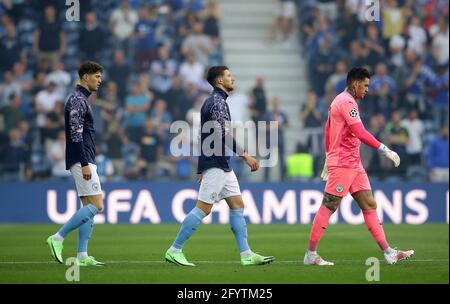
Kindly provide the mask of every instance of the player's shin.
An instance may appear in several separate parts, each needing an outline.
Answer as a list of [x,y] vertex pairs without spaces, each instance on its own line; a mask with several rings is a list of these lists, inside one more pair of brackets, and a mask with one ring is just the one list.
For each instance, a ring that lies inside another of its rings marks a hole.
[[364,218],[366,226],[379,246],[381,250],[386,251],[389,247],[388,243],[387,243],[383,227],[378,218],[377,214],[376,209],[372,209],[370,210],[364,210],[363,213]]
[[99,211],[96,207],[91,204],[90,204],[83,207],[76,212],[70,219],[58,232],[63,238],[65,238],[69,232],[70,232],[78,228],[82,225],[84,224],[94,217]]
[[197,207],[191,210],[184,220],[181,227],[176,239],[171,248],[172,251],[179,251],[183,248],[184,244],[191,236],[195,231],[201,222],[204,217],[206,217],[205,212],[201,209]]
[[87,251],[88,247],[88,243],[92,234],[94,222],[94,218],[92,218],[78,228],[78,258],[81,259],[88,257]]
[[243,207],[238,209],[230,209],[230,223],[231,229],[234,235],[241,257],[245,257],[251,255],[251,251],[247,239],[247,228],[245,219],[243,215],[244,211]]
[[319,242],[322,237],[327,226],[330,218],[332,216],[333,212],[323,205],[322,204],[315,216],[311,230],[309,243],[308,250],[312,252],[316,252],[317,246]]

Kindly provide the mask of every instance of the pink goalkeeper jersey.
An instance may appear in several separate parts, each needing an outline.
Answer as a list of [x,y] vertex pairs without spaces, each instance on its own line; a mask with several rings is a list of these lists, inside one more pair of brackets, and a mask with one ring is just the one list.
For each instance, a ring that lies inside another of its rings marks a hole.
[[360,158],[360,145],[361,141],[351,132],[350,125],[361,122],[358,105],[352,95],[345,91],[335,97],[330,106],[328,117],[325,128],[325,145],[327,157],[326,158],[328,167],[358,168],[362,168],[362,164]]

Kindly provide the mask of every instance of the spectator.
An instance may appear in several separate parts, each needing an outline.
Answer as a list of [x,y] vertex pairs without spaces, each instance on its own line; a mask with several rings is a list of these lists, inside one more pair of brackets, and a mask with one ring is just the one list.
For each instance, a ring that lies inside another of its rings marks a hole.
[[21,110],[21,99],[19,95],[12,94],[10,97],[9,105],[0,109],[0,116],[3,116],[4,132],[8,133],[12,130],[18,128],[20,123],[24,117]]
[[230,94],[227,100],[227,104],[228,103],[231,116],[231,121],[234,122],[238,122],[243,123],[247,121],[248,120],[247,115],[247,110],[249,106],[249,102],[248,97],[246,94],[242,93],[238,90],[237,86],[235,85],[234,89]]
[[430,180],[433,182],[449,182],[449,130],[447,125],[443,125],[440,130],[440,136],[435,138],[430,144],[428,148],[427,154],[428,166],[430,170]]
[[117,84],[118,88],[118,94],[121,106],[123,107],[124,105],[125,98],[127,94],[127,87],[131,73],[131,69],[129,65],[126,61],[124,51],[119,49],[119,50],[114,51],[113,64],[108,71],[109,79],[113,81]]
[[[421,118],[425,118],[428,114],[427,107],[427,93],[432,89],[431,84],[435,76],[434,72],[432,71],[430,67],[425,64],[419,59],[412,63],[410,57],[413,54],[409,52],[407,56],[407,60],[411,63],[411,67],[407,64],[404,69],[403,75],[405,75],[404,86],[406,90],[406,94],[405,98],[409,108],[416,108],[418,111]],[[416,57],[415,54],[412,58]]]
[[186,59],[180,66],[179,72],[180,76],[184,81],[184,86],[186,87],[188,83],[192,83],[196,85],[196,86],[200,84],[204,75],[205,65],[200,62],[196,60],[196,56],[194,52],[188,51],[186,54]]
[[112,81],[108,81],[106,85],[106,92],[103,98],[97,98],[96,101],[101,107],[101,118],[105,121],[106,125],[114,121],[120,122],[123,117],[124,109],[120,105],[120,101],[118,95],[118,87],[116,83]]
[[126,115],[127,119],[126,126],[127,124],[126,133],[131,142],[137,143],[140,140],[146,118],[146,114],[150,107],[150,100],[143,93],[141,87],[138,83],[134,83],[132,87],[131,95],[128,95],[126,99]]
[[130,60],[131,56],[131,40],[135,27],[139,20],[138,14],[134,9],[130,8],[129,0],[122,0],[121,6],[113,11],[110,17],[109,22],[109,27],[115,39],[116,48],[117,47],[125,50],[126,55]]
[[[33,49],[34,53],[37,55],[39,60],[45,58],[49,63],[51,69],[54,69],[56,65],[61,59],[65,52],[66,37],[57,18],[56,11],[53,6],[47,6],[45,9],[44,20],[40,22],[38,27],[34,34]],[[50,36],[53,39],[49,39]]]
[[300,112],[300,119],[303,123],[303,128],[306,134],[306,141],[311,153],[315,158],[315,162],[318,163],[322,153],[323,129],[321,107],[319,104],[317,96],[313,90],[309,90],[307,100],[303,105]]
[[9,23],[5,26],[6,34],[2,38],[0,35],[0,73],[2,74],[6,71],[12,69],[14,63],[26,57],[26,53],[21,43],[17,34],[16,28],[13,23]]
[[51,82],[56,84],[56,90],[60,96],[64,99],[66,98],[68,86],[70,85],[72,78],[71,80],[71,76],[65,69],[65,67],[63,62],[57,62],[52,72],[48,74],[46,80],[47,82]]
[[[422,58],[424,56],[425,48],[425,44],[427,40],[427,36],[426,32],[420,23],[420,18],[417,16],[412,16],[408,26],[407,31],[409,38],[407,44],[408,49],[413,51]],[[448,47],[448,42],[447,45]]]
[[293,22],[296,15],[296,5],[295,1],[291,0],[279,0],[278,7],[278,15],[272,27],[272,38],[278,41],[280,41],[286,46],[288,46],[293,27]]
[[437,24],[433,25],[430,29],[429,33],[432,38],[431,53],[438,66],[439,65],[448,65],[449,61],[449,34],[448,13],[447,16],[448,17],[440,16],[439,15]]
[[404,50],[406,43],[405,39],[399,35],[395,35],[390,38],[389,43],[389,47],[390,57],[388,62],[392,69],[391,75],[392,75],[396,82],[396,84],[400,82],[399,72],[405,63]]
[[162,144],[159,130],[158,129],[158,121],[150,118],[145,120],[145,125],[140,141],[140,145],[141,159],[145,165],[145,176],[147,180],[152,180],[158,176],[158,163],[159,157],[162,153]]
[[82,61],[89,60],[98,62],[100,60],[102,52],[105,46],[106,40],[106,35],[104,31],[97,20],[97,16],[95,12],[91,11],[86,14],[85,17],[84,27],[81,30],[78,37],[78,46],[80,53],[80,58]]
[[167,110],[167,104],[164,99],[159,99],[155,101],[155,106],[153,110],[150,115],[150,118],[154,121],[156,129],[160,137],[163,144],[165,144],[168,136],[169,135],[170,125],[172,121],[172,118],[170,114]]
[[405,12],[402,8],[398,6],[398,0],[387,0],[382,13],[383,23],[383,38],[388,39],[395,35],[401,34],[403,30],[405,23],[406,16]]
[[53,111],[55,107],[55,105],[58,101],[62,101],[60,94],[56,90],[56,84],[53,82],[49,82],[45,90],[39,92],[36,97],[35,106],[35,110],[37,114],[36,120],[36,124],[40,132],[41,140],[41,144],[44,144],[45,137],[46,120],[47,114]]
[[[384,178],[385,174],[385,170],[382,165],[382,161],[379,153],[375,150],[366,145],[361,145],[361,158],[367,171],[367,174],[371,176],[375,176],[380,178]],[[383,138],[384,136],[383,134],[385,122],[384,116],[380,114],[370,116],[368,131],[376,138]]]
[[53,179],[56,181],[68,181],[70,176],[70,171],[66,170],[65,157],[65,130],[59,130],[57,135],[57,139],[51,141],[47,147],[46,152],[50,159],[52,164],[51,170]]
[[385,50],[381,41],[379,33],[378,28],[374,23],[370,23],[367,27],[366,33],[366,37],[364,41],[364,44],[367,49],[367,59],[366,64],[370,66],[371,70],[374,70],[376,64],[380,62],[380,61],[384,61],[385,54]]
[[105,182],[110,182],[113,180],[114,168],[113,164],[103,152],[103,145],[97,145],[96,148],[96,156],[95,160],[100,181],[100,182],[104,183]]
[[151,70],[153,89],[157,91],[160,96],[165,97],[165,95],[172,86],[172,79],[176,72],[176,64],[174,60],[169,57],[169,48],[163,44],[158,50],[158,58],[153,62],[151,66]]
[[42,131],[43,142],[45,143],[47,139],[54,141],[58,139],[58,135],[61,130],[64,130],[64,112],[63,101],[56,101],[52,110],[46,114],[45,123],[44,127]]
[[[191,32],[184,41],[182,47],[182,52],[186,57],[189,52],[193,52],[197,61],[204,66],[209,66],[209,55],[214,51],[214,46],[210,38],[206,35],[205,35],[203,31],[204,27],[201,22],[195,22]],[[202,73],[203,76],[203,70]]]
[[308,97],[306,103],[303,104],[300,114],[300,119],[303,123],[303,127],[308,129],[309,128],[316,128],[322,126],[322,115],[320,109],[318,105],[318,101],[317,96],[314,91],[310,90],[308,93]]
[[346,79],[347,75],[347,65],[345,61],[344,60],[340,60],[336,63],[335,72],[330,76],[325,84],[325,91],[327,92],[331,90],[335,92],[336,95],[343,91],[345,88]]
[[430,96],[432,100],[433,112],[434,113],[433,118],[435,125],[440,126],[444,124],[448,125],[449,119],[449,69],[444,66],[439,66],[437,69],[437,74],[433,81],[433,88],[434,86],[433,94]]
[[27,157],[24,145],[20,138],[21,134],[18,129],[12,129],[9,133],[9,142],[3,149],[0,153],[0,167],[2,167],[3,175],[2,179],[6,181],[19,181],[21,177],[22,171],[26,161],[27,161]]
[[153,61],[157,55],[157,46],[156,29],[158,25],[156,17],[156,10],[148,8],[143,8],[139,10],[139,20],[135,26],[134,34],[133,36],[136,40],[136,44],[135,65],[137,72],[142,72],[149,69]]
[[174,75],[172,79],[172,85],[166,94],[167,105],[168,109],[172,116],[174,121],[180,120],[184,119],[183,113],[187,112],[186,107],[186,94],[182,86],[182,78],[178,75]]
[[336,35],[340,42],[340,46],[346,51],[348,51],[352,41],[358,36],[358,29],[360,28],[360,24],[356,15],[351,9],[347,8],[338,16],[336,23]]
[[107,126],[106,135],[105,133],[104,141],[107,147],[107,151],[105,151],[106,157],[110,159],[113,165],[116,176],[120,178],[124,174],[123,169],[123,165],[124,165],[122,157],[123,156],[122,151],[122,146],[128,141],[124,138],[126,137],[123,130],[120,126],[119,120],[112,120]]
[[423,143],[424,125],[422,120],[418,118],[418,113],[416,109],[411,109],[408,113],[408,117],[401,122],[402,126],[408,131],[409,137],[409,141],[406,146],[407,160],[409,166],[416,165],[421,165],[422,161]]
[[[387,139],[387,144],[389,148],[396,152],[399,156],[401,160],[399,167],[392,171],[391,174],[398,176],[404,176],[408,165],[408,159],[406,151],[406,146],[409,141],[409,136],[408,131],[402,124],[402,117],[400,111],[394,111],[391,115],[391,120],[387,124],[385,128],[385,132]],[[387,164],[392,165],[391,162]]]
[[140,159],[140,155],[139,144],[129,141],[125,135],[122,148],[123,170],[123,175],[126,180],[134,180],[139,179],[146,164]]
[[311,59],[310,65],[312,80],[311,78],[311,82],[315,92],[319,96],[323,96],[325,92],[325,85],[326,81],[331,75],[334,70],[334,67],[337,61],[334,54],[331,50],[331,38],[327,36],[321,41],[319,50]]
[[[278,131],[278,139],[277,154],[279,161],[278,166],[280,169],[280,180],[284,182],[286,175],[285,152],[284,130],[289,126],[287,118],[287,115],[280,110],[280,100],[277,96],[272,99],[272,109],[264,115],[263,120],[267,123],[276,122],[276,130],[269,127],[266,130],[266,149],[267,147],[271,148],[270,154],[273,150],[272,144],[270,141],[270,133]],[[264,177],[265,181],[269,181],[269,168],[267,167],[265,168]]]
[[394,109],[398,108],[397,99],[397,88],[394,79],[387,74],[387,66],[383,63],[379,63],[376,65],[375,74],[371,80],[369,94],[374,99],[372,104],[374,107],[374,111],[369,111],[369,113],[375,112],[376,113],[382,113],[386,119],[388,118]]
[[10,96],[15,95],[21,97],[22,93],[21,87],[18,83],[14,81],[13,75],[11,71],[6,71],[4,74],[4,78],[3,83],[0,84],[0,108],[1,108],[9,104]]
[[253,121],[257,124],[257,123],[262,117],[266,113],[267,107],[267,101],[265,89],[265,80],[261,75],[256,78],[256,84],[252,89],[250,93],[251,99],[249,107],[251,112],[251,117]]
[[223,19],[223,13],[218,5],[217,0],[208,0],[204,9],[200,15],[204,22],[204,32],[211,40],[215,48],[220,45],[220,24]]

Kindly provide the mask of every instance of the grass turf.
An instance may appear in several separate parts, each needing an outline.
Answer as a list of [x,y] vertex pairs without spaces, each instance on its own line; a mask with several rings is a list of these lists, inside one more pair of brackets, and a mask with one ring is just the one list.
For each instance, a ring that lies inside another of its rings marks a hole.
[[[89,245],[89,254],[95,256],[98,260],[108,262],[106,267],[81,268],[79,283],[276,283],[449,283],[449,229],[447,224],[429,224],[417,226],[384,224],[385,231],[392,246],[397,246],[401,249],[414,249],[416,253],[412,260],[400,262],[396,265],[384,265],[383,256],[364,225],[355,226],[342,224],[329,226],[319,246],[320,253],[325,259],[336,262],[334,267],[318,267],[304,266],[302,261],[309,235],[310,225],[248,225],[249,242],[253,250],[264,255],[273,255],[277,258],[271,265],[243,267],[239,262],[239,256],[233,236],[228,225],[201,225],[196,233],[186,244],[184,251],[189,261],[196,263],[197,267],[180,267],[164,262],[164,253],[175,237],[180,226],[176,224],[163,225],[96,225]],[[45,243],[46,238],[57,230],[59,226],[53,225],[24,225],[2,224],[0,228],[0,283],[69,283],[64,277],[69,266],[57,264],[50,255],[49,249]],[[380,261],[380,282],[370,282],[366,281],[366,272],[370,266],[365,265],[367,257],[377,257]],[[77,232],[72,232],[66,240],[63,255],[65,259],[76,254]]]

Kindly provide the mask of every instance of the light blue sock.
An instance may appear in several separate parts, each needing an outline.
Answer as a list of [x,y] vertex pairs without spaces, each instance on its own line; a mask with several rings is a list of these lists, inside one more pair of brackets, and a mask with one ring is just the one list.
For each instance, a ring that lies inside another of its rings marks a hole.
[[182,249],[185,243],[191,236],[195,231],[203,219],[206,215],[202,209],[196,207],[191,210],[184,220],[181,227],[179,232],[172,246],[177,249]]
[[65,238],[67,234],[76,229],[82,225],[87,222],[92,218],[98,213],[98,209],[94,206],[92,204],[88,204],[77,211],[63,227],[58,231],[61,236]]
[[235,237],[237,245],[239,249],[240,254],[241,253],[250,249],[250,248],[247,241],[247,230],[246,221],[243,214],[245,209],[241,208],[239,209],[230,209],[230,223],[231,229]]
[[87,252],[88,244],[89,241],[92,234],[94,223],[94,219],[90,218],[87,222],[81,225],[78,229],[78,251],[79,253],[83,252]]

